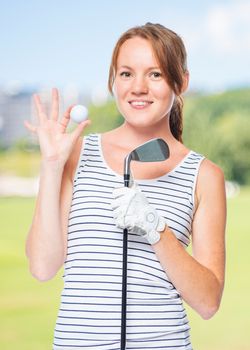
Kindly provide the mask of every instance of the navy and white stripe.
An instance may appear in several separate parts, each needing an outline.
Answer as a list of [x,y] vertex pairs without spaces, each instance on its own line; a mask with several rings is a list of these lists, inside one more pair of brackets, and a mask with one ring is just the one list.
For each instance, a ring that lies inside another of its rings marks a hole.
[[[111,204],[113,188],[123,186],[123,178],[108,167],[102,153],[99,134],[91,134],[85,138],[74,181],[73,195],[68,227],[68,252],[65,264],[64,287],[61,297],[61,304],[55,329],[53,350],[74,350],[83,348],[87,350],[120,350],[122,271],[122,253],[123,231],[115,226]],[[129,233],[128,244],[128,281],[127,304],[127,349],[134,350],[142,349],[146,350],[166,349],[191,350],[188,319],[180,296],[162,268],[151,246],[140,236]],[[164,176],[151,180],[137,180],[138,184],[149,200],[166,220],[178,239],[185,247],[189,245],[194,206],[194,192],[199,166],[203,157],[195,152],[191,151],[176,168]]]

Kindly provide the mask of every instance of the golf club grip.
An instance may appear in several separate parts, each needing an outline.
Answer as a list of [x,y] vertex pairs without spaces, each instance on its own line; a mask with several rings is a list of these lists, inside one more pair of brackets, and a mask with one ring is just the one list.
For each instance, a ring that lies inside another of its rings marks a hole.
[[124,185],[125,187],[129,187],[130,175],[131,174],[124,174]]
[[[121,339],[120,348],[121,350],[125,350],[126,348],[126,312],[127,306],[126,302],[127,298],[127,250],[128,232],[126,228],[123,231],[123,253],[122,284],[122,301],[121,322]],[[129,188],[130,174],[124,174],[124,186]]]
[[123,229],[123,266],[122,285],[122,306],[121,333],[121,350],[125,350],[126,348],[126,312],[127,286],[127,247],[128,233],[127,229]]

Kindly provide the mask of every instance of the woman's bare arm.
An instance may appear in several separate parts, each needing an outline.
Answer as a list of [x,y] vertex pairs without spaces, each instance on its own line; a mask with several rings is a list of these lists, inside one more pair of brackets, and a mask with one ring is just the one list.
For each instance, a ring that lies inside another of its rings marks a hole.
[[74,150],[78,147],[80,135],[85,127],[90,121],[82,122],[71,134],[65,133],[69,120],[70,107],[66,112],[62,120],[58,121],[58,92],[54,88],[52,96],[52,110],[50,120],[44,113],[41,102],[38,96],[35,96],[35,100],[39,119],[39,124],[36,128],[26,121],[26,127],[31,131],[37,133],[39,140],[42,155],[40,179],[39,191],[34,216],[26,243],[26,252],[29,259],[30,270],[33,276],[38,279],[43,281],[52,278],[62,265],[65,259],[66,251],[66,245],[67,225],[72,193],[72,177],[74,158]]
[[184,300],[205,319],[209,319],[218,310],[220,303],[224,285],[225,257],[225,234],[226,212],[225,186],[223,173],[218,167],[208,160],[204,160],[201,166],[197,186],[197,190],[198,204],[193,223],[192,236],[193,257],[188,253],[177,239],[172,231],[168,227],[163,233],[160,241],[153,246],[158,257],[162,265],[170,279]]

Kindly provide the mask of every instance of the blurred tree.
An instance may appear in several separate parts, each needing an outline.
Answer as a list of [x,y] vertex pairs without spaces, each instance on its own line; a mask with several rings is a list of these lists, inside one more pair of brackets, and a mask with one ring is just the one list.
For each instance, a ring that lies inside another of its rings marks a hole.
[[88,129],[88,133],[96,132],[101,133],[112,129],[122,124],[123,120],[123,118],[119,112],[117,108],[114,100],[109,100],[106,104],[98,106],[92,105],[89,106],[89,115],[91,120],[91,124],[89,128]]
[[246,113],[234,113],[222,117],[218,124],[218,131],[221,136],[221,146],[219,151],[217,157],[221,159],[225,165],[225,169],[229,170],[228,171],[228,179],[235,180],[242,184],[250,183],[250,120]]
[[233,180],[243,184],[250,183],[250,122],[249,118],[250,108],[250,89],[230,91],[220,94],[204,96],[187,96],[185,101],[184,116],[184,142],[190,148],[202,154],[220,166],[224,171],[227,180]]

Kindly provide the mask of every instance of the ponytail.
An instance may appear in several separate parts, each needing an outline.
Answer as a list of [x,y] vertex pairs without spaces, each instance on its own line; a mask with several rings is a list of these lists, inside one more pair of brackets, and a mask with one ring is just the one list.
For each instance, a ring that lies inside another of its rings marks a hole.
[[172,108],[170,112],[169,121],[170,125],[170,129],[173,135],[178,141],[183,142],[182,138],[183,126],[183,100],[181,96],[176,96]]

